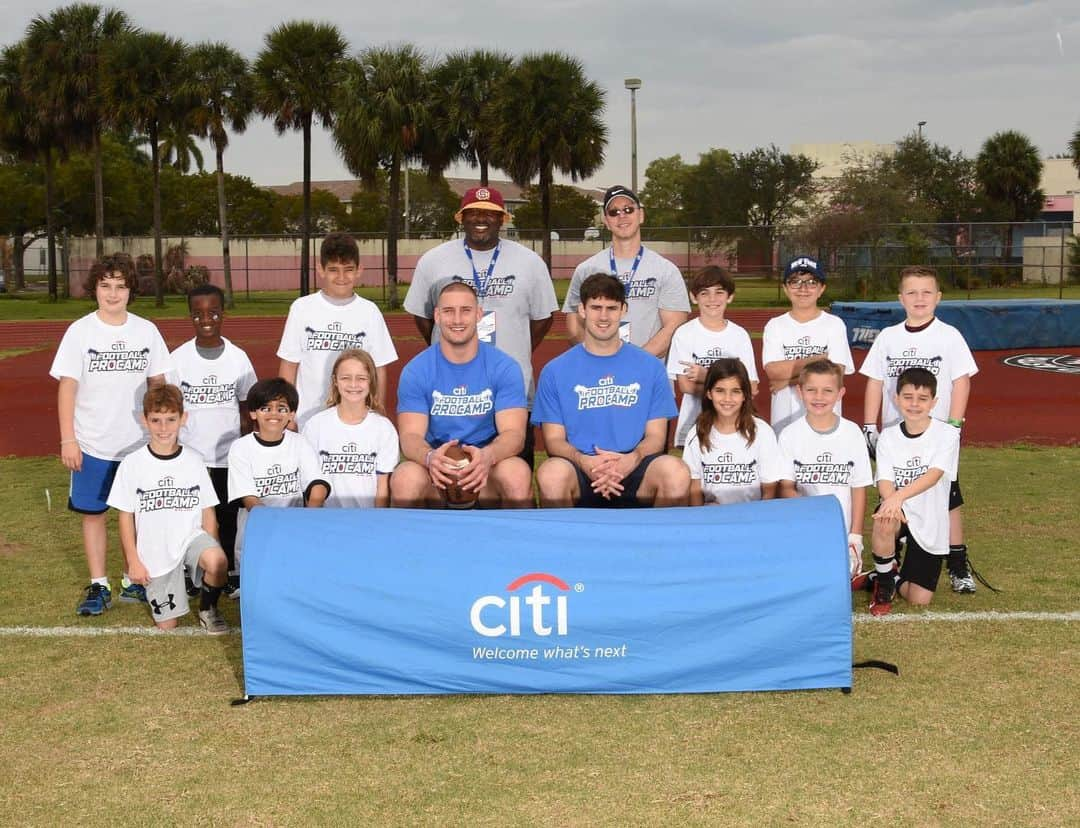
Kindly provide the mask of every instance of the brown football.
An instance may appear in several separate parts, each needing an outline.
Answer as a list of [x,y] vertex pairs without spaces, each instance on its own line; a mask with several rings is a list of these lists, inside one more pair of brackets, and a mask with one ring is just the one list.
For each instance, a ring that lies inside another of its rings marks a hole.
[[[453,482],[443,492],[448,508],[455,509],[466,509],[474,507],[479,494],[474,491],[466,491]],[[469,456],[458,443],[448,447],[445,452],[446,459],[457,464],[459,473],[469,465]]]

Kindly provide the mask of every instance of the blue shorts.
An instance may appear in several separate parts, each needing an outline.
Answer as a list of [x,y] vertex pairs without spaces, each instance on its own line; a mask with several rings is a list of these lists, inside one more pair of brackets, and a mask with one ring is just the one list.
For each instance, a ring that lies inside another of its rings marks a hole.
[[81,471],[71,472],[68,507],[71,510],[79,513],[93,515],[105,513],[108,509],[107,500],[120,460],[103,460],[89,455],[83,452]]
[[620,495],[608,499],[596,493],[591,487],[591,481],[582,469],[574,464],[580,492],[580,499],[573,505],[577,507],[598,508],[641,508],[646,506],[637,499],[637,493],[649,465],[662,454],[657,453],[645,457],[641,462],[622,482],[624,488]]

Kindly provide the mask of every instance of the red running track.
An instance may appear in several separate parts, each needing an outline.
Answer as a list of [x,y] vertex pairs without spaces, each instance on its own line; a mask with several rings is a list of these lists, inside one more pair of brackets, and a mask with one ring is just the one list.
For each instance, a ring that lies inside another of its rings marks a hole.
[[[1002,360],[1018,351],[981,351],[974,353],[981,372],[974,379],[964,443],[994,444],[1021,442],[1055,445],[1077,445],[1080,441],[1080,373],[1054,373],[1004,365]],[[0,323],[0,348],[42,348],[27,354],[0,360],[0,393],[4,415],[0,421],[0,456],[38,456],[58,453],[58,427],[56,417],[56,383],[48,374],[55,348],[70,322],[64,321]],[[224,333],[248,352],[260,377],[275,375],[278,362],[275,353],[284,322],[283,318],[235,318],[226,321]],[[423,347],[410,317],[398,314],[386,318],[401,358],[389,370],[388,404],[392,412],[396,405],[396,386],[401,367]],[[550,336],[533,355],[536,372],[549,360],[569,347],[560,314]],[[859,423],[862,419],[862,403],[865,381],[857,374],[847,380],[843,415]],[[171,349],[192,336],[191,323],[186,319],[164,320],[157,323]],[[771,310],[732,311],[729,318],[753,332],[760,332],[766,320],[777,314]],[[1027,350],[1021,353],[1067,354],[1080,359],[1080,348]],[[762,391],[756,400],[760,412],[767,416],[769,406],[768,394]],[[856,365],[860,365],[867,351],[855,350]],[[760,339],[753,340],[760,366]]]

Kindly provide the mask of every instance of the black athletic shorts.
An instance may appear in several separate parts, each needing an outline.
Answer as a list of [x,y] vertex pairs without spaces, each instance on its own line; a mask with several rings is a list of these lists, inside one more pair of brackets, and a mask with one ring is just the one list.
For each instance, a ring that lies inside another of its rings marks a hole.
[[951,481],[949,496],[949,502],[948,506],[949,512],[964,505],[964,500],[961,491],[958,479]]
[[623,492],[618,496],[607,499],[600,495],[595,493],[591,487],[591,481],[585,473],[575,464],[575,468],[580,492],[580,499],[573,505],[577,507],[600,508],[642,508],[651,505],[640,503],[637,498],[637,492],[643,480],[647,468],[661,453],[645,456],[639,465],[623,480]]
[[906,548],[899,574],[899,581],[913,583],[931,592],[936,591],[943,563],[947,556],[930,554],[921,547],[910,533],[906,524],[902,524],[900,536],[906,538]]

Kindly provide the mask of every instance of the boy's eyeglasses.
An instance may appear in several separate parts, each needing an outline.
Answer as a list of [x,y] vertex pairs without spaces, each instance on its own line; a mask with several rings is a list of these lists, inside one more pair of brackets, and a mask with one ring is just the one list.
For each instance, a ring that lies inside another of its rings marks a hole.
[[629,205],[621,208],[610,208],[606,211],[608,216],[613,218],[619,216],[620,214],[627,215],[631,215],[635,213],[637,208],[633,205]]
[[812,278],[799,280],[794,279],[787,282],[787,286],[795,290],[802,289],[811,289],[821,284],[819,280]]
[[222,314],[218,312],[211,312],[205,315],[196,312],[191,315],[192,320],[196,322],[205,319],[216,322],[222,320]]

